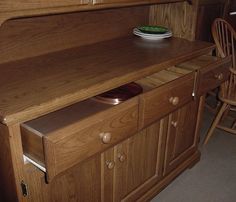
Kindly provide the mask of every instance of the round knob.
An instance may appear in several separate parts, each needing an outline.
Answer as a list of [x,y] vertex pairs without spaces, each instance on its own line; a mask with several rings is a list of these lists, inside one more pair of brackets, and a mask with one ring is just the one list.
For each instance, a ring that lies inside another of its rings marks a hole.
[[106,144],[110,143],[111,139],[111,133],[107,132],[103,132],[99,134],[99,135],[101,139],[102,143]]
[[113,161],[106,161],[107,168],[111,170],[112,169],[114,168],[115,164],[115,162]]
[[223,74],[221,72],[220,74],[216,74],[215,77],[217,79],[220,81],[223,79]]
[[124,154],[118,153],[118,158],[120,162],[124,162],[126,159],[126,155]]
[[179,98],[177,97],[171,97],[169,100],[169,102],[173,105],[177,105],[179,102]]
[[177,121],[172,121],[171,124],[173,127],[177,127],[178,123]]

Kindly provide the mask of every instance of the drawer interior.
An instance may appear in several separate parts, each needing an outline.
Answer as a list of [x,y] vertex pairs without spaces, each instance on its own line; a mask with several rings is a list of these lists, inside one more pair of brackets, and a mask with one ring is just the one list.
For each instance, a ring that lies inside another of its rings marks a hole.
[[[47,134],[55,133],[66,127],[85,120],[94,116],[99,113],[107,110],[113,107],[112,105],[97,102],[92,99],[88,99],[57,111],[50,113],[46,115],[30,121],[21,124],[21,132],[23,148],[25,158],[39,166],[41,170],[45,171],[45,157],[43,143],[43,137],[47,137]],[[151,75],[135,82],[141,85],[143,88],[144,93],[183,76],[191,72],[190,70],[187,70],[173,66],[167,69]]]
[[[96,119],[97,114],[104,112],[114,107],[114,106],[97,102],[91,99],[87,99],[78,103],[38,118],[21,124],[21,128],[22,140],[24,155],[31,161],[40,168],[45,172],[45,158],[43,142],[43,137],[44,137],[51,133],[55,134],[62,129],[79,122],[83,123],[83,121],[90,120],[91,117],[96,117],[92,119]],[[175,80],[191,73],[219,59],[215,57],[209,56],[202,56],[187,62],[174,66],[168,68],[159,72],[138,80],[134,82],[140,84],[143,88],[143,93],[145,93],[171,82]],[[83,124],[80,125],[83,127]]]
[[201,70],[203,68],[205,68],[214,63],[216,63],[221,60],[223,59],[214,56],[208,55],[203,55],[198,57],[197,57],[191,60],[189,60],[180,64],[176,65],[179,68],[186,70],[194,71]]
[[152,90],[170,82],[182,77],[192,72],[192,70],[187,69],[175,66],[171,66],[173,67],[168,68],[157,73],[155,73],[151,75],[141,79],[135,82],[137,83],[143,87],[143,91],[144,93]]
[[26,159],[38,167],[38,168],[47,173],[47,180],[50,181],[54,176],[99,152],[101,152],[136,132],[138,128],[138,98],[133,98],[119,105],[114,106],[97,102],[91,99],[83,101],[68,107],[27,122],[21,124],[21,131],[23,150]]
[[34,161],[41,166],[45,167],[44,151],[42,138],[48,134],[66,127],[66,126],[71,125],[76,122],[84,120],[89,117],[93,115],[106,110],[113,106],[110,105],[96,102],[91,99],[86,100],[62,109],[48,114],[44,116],[38,118],[21,124],[21,132],[23,148],[24,154],[30,159]]

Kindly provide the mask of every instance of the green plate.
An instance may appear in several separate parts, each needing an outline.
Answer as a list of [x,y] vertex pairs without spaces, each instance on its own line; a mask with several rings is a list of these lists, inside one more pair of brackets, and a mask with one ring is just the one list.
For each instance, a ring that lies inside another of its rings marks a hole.
[[139,29],[137,30],[139,30],[144,33],[151,34],[163,34],[167,32],[168,30],[167,28],[160,26],[141,26],[137,28]]

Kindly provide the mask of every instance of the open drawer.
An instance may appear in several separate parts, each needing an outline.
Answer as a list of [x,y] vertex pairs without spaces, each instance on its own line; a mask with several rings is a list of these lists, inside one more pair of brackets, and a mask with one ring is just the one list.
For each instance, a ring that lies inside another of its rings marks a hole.
[[194,59],[178,65],[179,69],[180,68],[191,70],[194,70],[198,72],[198,78],[196,90],[196,96],[200,96],[217,87],[229,78],[229,68],[231,64],[231,59],[230,57],[222,58],[217,57],[208,55],[204,55]]
[[49,182],[53,177],[80,162],[90,157],[95,154],[103,151],[107,148],[121,141],[136,132],[138,127],[138,99],[136,97],[116,106],[111,106],[106,104],[98,103],[92,100],[87,100],[41,117],[27,122],[21,125],[21,131],[24,155],[46,169],[47,179]]
[[193,95],[195,79],[195,72],[185,70],[174,66],[172,67],[147,77],[136,82],[143,86],[144,90],[144,94],[140,95],[139,126],[140,129],[145,127],[180,107],[189,101],[193,99]]

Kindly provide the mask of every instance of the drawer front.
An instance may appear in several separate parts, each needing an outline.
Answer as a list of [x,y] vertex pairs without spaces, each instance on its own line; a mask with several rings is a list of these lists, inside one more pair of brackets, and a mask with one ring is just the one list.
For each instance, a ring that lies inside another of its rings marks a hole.
[[116,106],[109,109],[105,111],[88,118],[85,122],[76,124],[62,130],[54,132],[55,133],[43,138],[44,146],[45,160],[47,172],[47,179],[50,181],[55,175],[90,157],[95,154],[103,151],[107,148],[123,140],[131,135],[137,131],[138,125],[138,99],[136,98]]
[[171,112],[175,110],[192,99],[192,95],[194,87],[194,72],[183,77],[177,79],[163,86],[153,90],[140,96],[140,122],[139,127],[143,128]]
[[227,59],[223,59],[219,62],[208,67],[204,68],[199,71],[199,77],[198,84],[197,95],[202,95],[211,90],[217,87],[229,78],[229,72],[230,62],[229,58],[225,58]]

